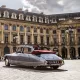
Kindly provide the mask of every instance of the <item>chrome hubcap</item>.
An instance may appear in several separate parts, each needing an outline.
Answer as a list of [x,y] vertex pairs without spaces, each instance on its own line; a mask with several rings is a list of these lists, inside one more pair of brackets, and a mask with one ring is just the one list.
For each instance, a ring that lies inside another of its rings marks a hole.
[[5,61],[6,66],[7,64],[8,66],[8,62],[9,62],[7,58]]

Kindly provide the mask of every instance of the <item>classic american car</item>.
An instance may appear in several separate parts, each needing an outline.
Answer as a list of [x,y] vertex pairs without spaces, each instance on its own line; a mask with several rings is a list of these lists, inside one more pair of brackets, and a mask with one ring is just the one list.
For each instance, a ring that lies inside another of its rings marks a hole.
[[[13,65],[28,66],[32,66],[33,68],[42,67],[49,67],[55,69],[56,69],[64,64],[64,63],[63,59],[55,54],[55,52],[48,50],[33,50],[35,49],[31,46],[26,45],[22,45],[17,48],[16,52],[10,54],[6,54],[4,57],[5,61],[5,65],[8,66]],[[31,48],[31,52],[28,53],[27,50],[27,48]]]

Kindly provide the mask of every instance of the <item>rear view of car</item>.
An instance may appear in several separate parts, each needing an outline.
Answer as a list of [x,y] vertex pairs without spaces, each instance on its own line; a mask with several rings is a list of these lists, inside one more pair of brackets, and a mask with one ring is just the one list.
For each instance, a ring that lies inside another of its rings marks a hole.
[[33,53],[41,59],[45,59],[45,64],[44,64],[40,66],[44,66],[48,67],[48,66],[54,69],[56,69],[63,65],[64,65],[64,63],[63,59],[55,54],[52,53],[54,52],[46,51],[38,51],[38,54],[35,50],[35,53]]

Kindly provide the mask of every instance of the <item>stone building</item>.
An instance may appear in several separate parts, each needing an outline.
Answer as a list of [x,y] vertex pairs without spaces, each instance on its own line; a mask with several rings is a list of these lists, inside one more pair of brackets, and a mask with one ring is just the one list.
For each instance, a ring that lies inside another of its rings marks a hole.
[[41,46],[46,46],[50,48],[51,50],[55,50],[58,51],[58,55],[59,53],[62,57],[63,58],[71,58],[73,59],[80,55],[80,12],[73,13],[57,14],[50,15],[46,15],[42,13],[38,14],[39,13],[33,13],[26,11],[28,10],[22,11],[22,9],[21,8],[17,10],[6,8],[5,4],[0,7],[0,56],[4,56],[4,54],[10,53],[15,51],[16,50],[16,46],[22,44],[30,44],[32,45],[37,44]]

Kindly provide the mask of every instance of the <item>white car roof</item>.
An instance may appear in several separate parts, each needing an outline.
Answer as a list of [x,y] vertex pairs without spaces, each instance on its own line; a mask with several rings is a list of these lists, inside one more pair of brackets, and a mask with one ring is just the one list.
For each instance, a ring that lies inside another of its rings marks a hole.
[[32,45],[20,45],[17,47],[29,48],[31,48],[31,51],[35,50],[34,49]]

